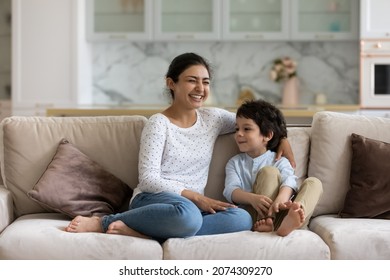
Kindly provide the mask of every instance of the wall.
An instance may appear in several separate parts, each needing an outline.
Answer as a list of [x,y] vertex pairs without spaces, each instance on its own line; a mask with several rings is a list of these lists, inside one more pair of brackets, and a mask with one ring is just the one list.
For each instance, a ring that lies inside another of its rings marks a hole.
[[[331,104],[357,104],[359,100],[359,41],[352,42],[206,42],[132,43],[96,43],[92,45],[93,58],[92,62],[93,76],[93,104],[167,104],[169,99],[164,93],[165,86],[164,76],[172,58],[181,53],[193,51],[202,55],[208,59],[214,68],[214,78],[212,82],[212,104],[223,106],[230,106],[234,105],[240,90],[245,87],[250,87],[259,98],[264,98],[275,103],[279,103],[281,99],[281,85],[269,80],[269,73],[273,59],[288,55],[294,58],[298,64],[298,76],[300,80],[301,88],[300,104],[313,104],[317,93],[324,93],[327,97],[327,102]],[[0,0],[0,100],[10,99],[11,70],[11,29],[9,21],[11,6],[11,0]]]
[[300,82],[300,104],[313,104],[318,93],[326,94],[328,104],[357,104],[359,100],[359,44],[357,40],[353,42],[208,42],[136,43],[98,43],[93,45],[93,98],[95,104],[166,104],[170,101],[164,93],[165,89],[164,75],[172,58],[184,52],[196,52],[208,59],[213,67],[214,71],[214,78],[212,84],[213,104],[220,106],[230,106],[234,105],[241,89],[247,87],[251,88],[258,98],[263,98],[275,103],[280,103],[282,85],[274,82],[269,77],[269,72],[274,59],[285,56],[289,56],[296,60],[298,67],[297,71]]
[[0,0],[0,100],[8,99],[10,98],[11,72],[11,0]]

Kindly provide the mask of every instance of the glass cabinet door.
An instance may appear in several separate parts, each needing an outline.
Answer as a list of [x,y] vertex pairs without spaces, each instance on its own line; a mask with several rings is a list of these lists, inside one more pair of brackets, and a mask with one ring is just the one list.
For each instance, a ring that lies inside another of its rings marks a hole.
[[219,39],[219,10],[220,0],[155,0],[155,40],[192,40],[197,39],[214,40]]
[[87,38],[93,41],[100,40],[130,40],[134,39],[139,40],[145,39],[148,40],[152,38],[151,24],[152,6],[151,0],[87,0],[86,12],[87,14]]
[[358,39],[358,27],[359,23],[358,18],[358,1],[354,0],[292,0],[292,39],[328,40],[337,39]]
[[285,0],[227,0],[223,2],[223,39],[241,40],[257,40],[288,39],[289,35],[288,25],[289,19],[289,2]]

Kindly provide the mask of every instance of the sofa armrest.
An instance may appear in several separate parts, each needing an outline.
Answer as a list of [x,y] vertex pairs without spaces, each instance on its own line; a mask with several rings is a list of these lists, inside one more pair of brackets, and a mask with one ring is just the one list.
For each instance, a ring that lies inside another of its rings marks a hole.
[[4,186],[0,185],[0,233],[14,220],[13,207],[13,201],[12,196],[9,190],[7,190]]

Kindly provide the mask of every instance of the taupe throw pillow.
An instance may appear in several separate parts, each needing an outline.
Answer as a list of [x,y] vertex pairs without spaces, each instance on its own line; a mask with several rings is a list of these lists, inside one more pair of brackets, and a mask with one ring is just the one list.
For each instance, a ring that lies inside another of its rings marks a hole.
[[350,188],[346,196],[343,208],[340,213],[340,217],[351,218],[381,218],[390,219],[390,144],[388,143],[372,139],[354,133],[351,135],[352,153],[352,157],[350,177]]
[[44,173],[31,191],[28,192],[28,196],[48,210],[63,213],[72,218],[78,215],[89,216],[96,215],[100,216],[117,212],[121,209],[122,205],[128,200],[132,192],[131,188],[119,179],[104,169],[97,163],[92,160],[65,139],[62,139],[52,160]]

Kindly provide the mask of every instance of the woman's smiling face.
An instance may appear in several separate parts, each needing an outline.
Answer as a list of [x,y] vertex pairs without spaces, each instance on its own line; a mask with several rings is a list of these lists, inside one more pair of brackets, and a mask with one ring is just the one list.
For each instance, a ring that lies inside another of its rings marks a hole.
[[180,74],[177,83],[174,83],[172,79],[168,79],[167,82],[168,87],[174,92],[174,103],[180,103],[180,105],[189,108],[198,108],[202,106],[204,102],[208,97],[210,89],[210,78],[208,70],[202,65],[195,65],[188,68]]

